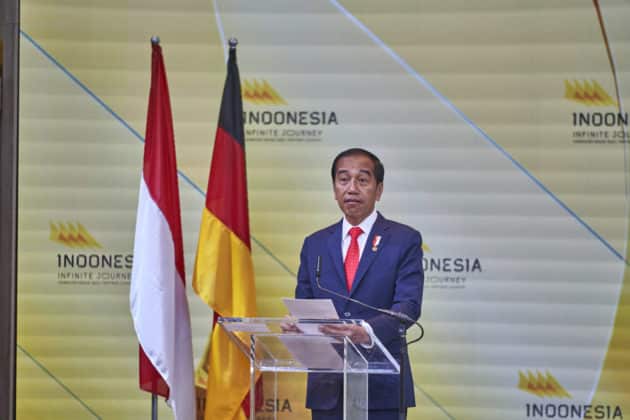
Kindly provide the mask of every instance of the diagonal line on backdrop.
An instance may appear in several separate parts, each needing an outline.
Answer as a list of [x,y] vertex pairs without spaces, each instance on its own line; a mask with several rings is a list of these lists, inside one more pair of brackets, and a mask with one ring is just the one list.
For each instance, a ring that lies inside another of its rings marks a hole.
[[443,414],[451,420],[456,420],[456,418],[451,415],[444,407],[429,394],[423,389],[415,382],[414,383],[414,388],[421,392],[423,395],[437,407],[441,410]]
[[[140,142],[144,143],[144,137],[140,134],[109,106],[74,75],[24,31],[20,29],[20,34],[27,40],[43,55],[49,60],[86,93],[107,111],[113,117],[133,134]],[[91,413],[99,419],[101,418],[88,407],[83,401],[40,362],[34,356],[18,345],[17,347],[60,386],[84,406]],[[285,270],[287,274],[295,278],[296,274],[283,262],[266,246],[252,235],[251,240],[259,246],[262,250]],[[205,192],[198,186],[185,174],[178,169],[178,175],[195,190],[203,196],[205,196]]]
[[[34,47],[48,59],[93,99],[100,105],[112,116],[132,133],[137,139],[143,143],[145,142],[144,137],[140,134],[110,107],[83,83],[66,68],[62,64],[35,41],[32,37],[22,30],[20,30],[20,34],[26,38]],[[182,172],[178,170],[179,177],[181,177],[196,190],[203,195],[205,195],[203,191],[188,177]]]
[[[505,157],[518,169],[527,176],[527,177],[589,232],[601,243],[616,257],[627,265],[629,265],[628,261],[592,227],[576,214],[573,210],[551,191],[519,162],[512,156],[475,123],[423,77],[410,65],[390,47],[356,17],[341,5],[338,0],[330,0],[331,3],[348,19],[367,35],[374,43],[380,47],[413,78],[432,93],[439,100],[456,115],[471,127],[476,132]],[[417,389],[423,393],[427,398],[437,406],[441,408],[445,415],[452,419],[451,415],[443,409],[440,404],[436,401],[421,388],[415,384]],[[612,64],[615,65],[609,50],[607,50]],[[615,80],[616,84],[618,98],[620,96],[618,91],[617,80]],[[597,8],[599,0],[593,0]],[[626,180],[626,194],[627,196],[628,184]],[[620,106],[622,102],[618,99]]]
[[[436,400],[427,392],[419,386],[417,382],[414,384],[414,388],[419,391],[436,407],[447,417],[451,420],[455,420],[455,418]],[[219,14],[217,2],[216,0],[212,0],[215,8],[215,16],[220,33],[220,36],[223,41],[224,51],[227,60],[227,47],[225,42],[225,36],[221,19]],[[287,269],[282,262],[276,259],[278,263]]]
[[76,400],[89,412],[96,418],[100,420],[102,418],[91,408],[77,395],[67,386],[62,382],[39,361],[32,355],[21,346],[17,343],[17,348],[34,363],[43,371],[53,379],[56,383]]
[[[615,93],[617,101],[617,105],[620,115],[625,113],[621,92],[619,76],[618,75],[615,57],[608,35],[604,18],[599,1],[600,0],[593,0],[593,3],[602,35],[611,70],[615,88]],[[628,208],[630,196],[630,185],[628,177],[629,173],[628,168],[628,146],[627,141],[624,144],[625,189],[626,195],[626,214],[628,214]],[[626,125],[622,125],[621,128],[624,134],[624,139],[628,140],[628,131]],[[628,218],[626,218],[626,232],[628,232]],[[626,237],[626,251],[623,253],[627,255],[627,250],[628,242]]]
[[222,22],[218,12],[218,7],[217,0],[213,0],[213,4],[215,12],[215,18],[217,25],[220,37],[221,37],[221,45],[224,46],[224,57],[226,64],[228,60],[228,51],[226,47],[225,33],[224,31]]
[[469,125],[478,134],[498,151],[564,210],[589,232],[606,248],[616,257],[623,262],[628,265],[628,261],[608,242],[593,228],[587,223],[565,203],[561,200],[519,162],[478,126],[431,84],[423,77],[410,65],[382,40],[357,18],[347,10],[336,0],[329,0],[333,5],[338,8],[340,12],[367,35],[373,42],[379,46],[410,75],[418,82],[428,90],[456,115]]
[[[41,53],[48,59],[85,92],[108,112],[112,116],[133,134],[140,142],[144,143],[144,137],[129,124],[99,97],[65,67],[53,56],[41,46],[29,35],[21,29],[20,33]],[[252,236],[251,239],[255,243],[269,256],[275,261],[291,276],[295,278],[296,274],[283,262],[266,246],[259,240]],[[178,175],[195,190],[205,197],[205,192],[197,185],[182,171],[178,170]]]
[[[607,349],[602,358],[599,365],[599,377],[597,382],[590,393],[589,400],[591,403],[597,394],[602,391],[600,387],[605,374],[606,366],[611,363],[610,355],[618,348],[624,346],[619,344],[624,316],[623,305],[624,283],[626,283],[627,270],[624,274],[624,281],[619,285],[617,306],[615,312],[613,328],[609,332]],[[621,92],[621,85],[617,69],[615,57],[612,46],[609,39],[606,23],[599,0],[592,0],[601,32],[609,63],[614,83],[617,106],[620,115],[625,114],[625,109]],[[629,207],[629,195],[630,189],[628,165],[628,132],[627,125],[621,125],[621,129],[624,135],[623,151],[624,151],[624,171],[626,215],[628,215]],[[628,217],[626,217],[626,237],[624,255],[628,256]]]

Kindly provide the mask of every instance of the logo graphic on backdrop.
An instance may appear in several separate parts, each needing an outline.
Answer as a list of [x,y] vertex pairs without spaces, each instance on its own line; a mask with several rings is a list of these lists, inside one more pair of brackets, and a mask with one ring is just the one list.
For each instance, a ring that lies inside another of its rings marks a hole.
[[[256,420],[275,420],[278,414],[285,415],[295,414],[292,404],[291,399],[286,397],[277,399],[269,398],[264,399],[264,404],[256,412]],[[205,408],[205,397],[200,398],[201,404],[197,406],[197,412],[204,412]]]
[[129,285],[130,281],[133,258],[133,254],[109,253],[81,222],[49,221],[50,231],[49,240],[62,248],[66,252],[57,252],[56,257],[57,283],[64,285],[83,285],[88,286],[111,285]]
[[267,80],[250,79],[243,79],[242,88],[242,96],[245,104],[251,104],[252,108],[243,110],[246,141],[275,142],[305,142],[322,141],[326,128],[340,124],[337,112],[330,109],[314,109],[294,108],[284,98]]
[[535,395],[539,397],[571,398],[571,396],[553,376],[548,370],[545,375],[538,371],[535,374],[528,370],[527,373],[519,372],[519,381],[518,388],[524,391]]
[[57,224],[50,222],[50,240],[71,248],[85,248],[100,249],[102,247],[92,236],[82,224],[77,222],[76,226],[70,222],[66,224],[60,222]]
[[286,398],[276,399],[271,398],[266,400],[265,398],[263,407],[256,413],[256,420],[271,420],[275,419],[278,413],[288,414],[293,412],[290,399]]
[[525,414],[528,419],[617,419],[623,419],[622,409],[617,405],[595,404],[578,404],[565,400],[572,399],[571,395],[547,369],[544,373],[537,370],[533,372],[529,370],[523,371],[518,370],[518,389],[536,397],[536,401],[525,403]]
[[589,106],[617,106],[617,102],[613,100],[611,96],[606,92],[596,80],[580,82],[576,80],[572,82],[568,80],[565,80],[565,99]]
[[466,288],[472,276],[483,272],[482,262],[480,257],[474,256],[452,255],[439,255],[433,252],[430,246],[425,243],[422,244],[423,254],[423,266],[425,277],[425,287],[440,289],[462,289]]
[[601,85],[597,80],[570,81],[564,80],[565,90],[564,98],[576,104],[577,109],[571,113],[572,134],[573,142],[577,144],[620,144],[627,140],[627,133],[629,118],[627,112],[619,112],[618,103],[613,98]]
[[266,80],[259,81],[255,79],[251,82],[243,80],[242,93],[243,100],[257,105],[259,104],[272,105],[286,105],[287,103]]

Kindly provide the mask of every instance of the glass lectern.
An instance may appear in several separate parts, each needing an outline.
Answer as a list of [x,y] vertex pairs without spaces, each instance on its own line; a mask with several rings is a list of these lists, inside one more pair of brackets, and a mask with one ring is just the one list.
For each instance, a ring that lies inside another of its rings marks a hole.
[[[248,358],[250,362],[250,420],[255,420],[256,380],[257,373],[271,372],[273,395],[274,402],[277,398],[278,381],[281,374],[300,373],[335,373],[343,375],[343,388],[344,420],[367,420],[368,398],[368,374],[379,374],[398,375],[400,371],[398,363],[391,355],[378,339],[374,338],[373,345],[368,347],[351,342],[347,337],[323,335],[319,330],[319,326],[324,324],[361,323],[357,320],[334,320],[300,319],[292,321],[301,332],[284,332],[280,325],[287,322],[286,318],[219,318],[218,323],[231,339]],[[278,419],[275,411],[273,419]]]

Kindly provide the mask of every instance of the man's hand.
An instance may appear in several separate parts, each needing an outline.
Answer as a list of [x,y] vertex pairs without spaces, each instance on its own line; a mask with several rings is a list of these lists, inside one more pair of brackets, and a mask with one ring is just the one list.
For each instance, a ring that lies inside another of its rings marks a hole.
[[353,343],[368,345],[371,343],[371,338],[367,331],[361,325],[351,324],[324,324],[319,327],[319,329],[322,333],[327,335],[348,337]]
[[295,318],[294,318],[287,316],[284,321],[280,323],[280,327],[283,333],[304,333],[297,326],[295,322]]

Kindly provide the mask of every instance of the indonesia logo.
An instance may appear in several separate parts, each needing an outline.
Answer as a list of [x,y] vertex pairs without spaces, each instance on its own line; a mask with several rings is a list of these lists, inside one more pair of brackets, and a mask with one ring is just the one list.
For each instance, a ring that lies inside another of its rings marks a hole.
[[572,83],[565,79],[565,99],[579,103],[588,106],[617,106],[617,102],[605,91],[597,81],[593,80],[590,82],[586,80],[582,82],[576,80]]
[[66,223],[60,222],[56,224],[52,222],[49,222],[50,228],[50,234],[49,239],[54,242],[58,243],[70,248],[85,249],[101,249],[102,247],[81,223],[77,222],[74,224],[70,222]]
[[453,256],[439,257],[427,254],[432,254],[430,247],[426,243],[422,243],[422,249],[424,254],[423,259],[423,269],[427,272],[458,273],[465,273],[482,272],[483,268],[479,257]]
[[254,78],[251,82],[247,80],[243,80],[242,93],[243,100],[257,105],[261,104],[272,105],[286,105],[287,103],[266,80],[259,81]]
[[535,374],[528,370],[526,373],[519,371],[519,378],[518,389],[532,394],[542,398],[548,397],[563,398],[571,398],[571,396],[565,389],[549,371],[546,371],[545,375],[538,371]]
[[255,106],[243,110],[243,118],[246,141],[277,142],[306,142],[321,141],[326,127],[338,125],[340,121],[335,110],[316,108],[306,108],[290,106],[286,99],[267,80],[261,79],[243,79],[242,88],[242,95],[244,102]]
[[539,371],[533,372],[528,370],[519,372],[518,389],[539,398],[534,402],[525,403],[525,419],[573,419],[577,420],[590,419],[613,419],[620,420],[624,418],[621,407],[617,405],[590,403],[576,403],[565,399],[572,399],[571,395],[548,370],[544,374]]
[[128,285],[130,281],[130,272],[133,261],[133,254],[107,252],[102,245],[93,237],[85,226],[78,222],[55,222],[49,221],[50,231],[49,240],[70,249],[56,254],[57,283],[65,285],[85,285],[89,286],[104,285]]
[[610,95],[596,80],[585,80],[581,82],[577,80],[571,82],[565,79],[565,93],[564,98],[573,102],[589,107],[599,107],[599,110],[587,110],[575,111],[571,113],[571,123],[573,127],[573,142],[577,144],[618,144],[627,142],[628,136],[627,132],[629,120],[628,113],[617,109],[601,109],[601,107],[618,107],[618,103]]
[[425,287],[444,289],[461,289],[466,288],[470,277],[483,272],[483,267],[480,257],[459,255],[435,255],[427,243],[422,243],[422,249],[423,253],[422,264],[425,276]]

